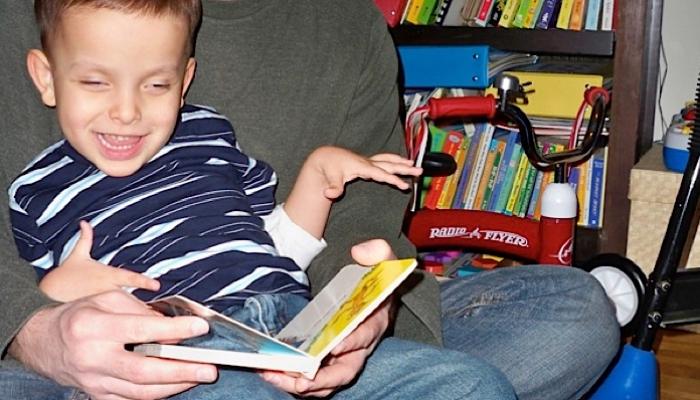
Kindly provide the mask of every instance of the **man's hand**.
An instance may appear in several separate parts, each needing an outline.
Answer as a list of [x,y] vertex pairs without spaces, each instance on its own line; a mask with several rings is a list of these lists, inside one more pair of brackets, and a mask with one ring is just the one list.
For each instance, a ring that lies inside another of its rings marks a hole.
[[217,369],[211,365],[189,363],[148,357],[125,350],[125,344],[180,340],[206,333],[209,325],[198,317],[183,317],[169,318],[160,315],[132,296],[118,289],[61,305],[40,310],[22,328],[9,348],[11,354],[29,368],[66,386],[76,387],[87,393],[92,400],[162,399],[184,391],[202,382],[211,382],[216,379]]
[[132,287],[155,291],[159,289],[159,282],[136,272],[104,265],[94,260],[90,255],[93,239],[92,227],[86,221],[80,221],[80,237],[71,253],[62,264],[48,273],[39,284],[39,288],[51,298],[57,301],[67,302],[88,296],[125,287]]
[[[391,317],[391,296],[337,346],[331,352],[330,356],[324,360],[324,364],[318,372],[313,380],[292,376],[281,372],[267,371],[261,372],[262,378],[279,388],[290,393],[303,396],[325,397],[351,382],[361,370],[367,358],[378,344],[389,325]],[[363,265],[372,265],[385,260],[395,258],[390,246],[383,240],[371,240],[352,247],[352,255],[356,262]]]

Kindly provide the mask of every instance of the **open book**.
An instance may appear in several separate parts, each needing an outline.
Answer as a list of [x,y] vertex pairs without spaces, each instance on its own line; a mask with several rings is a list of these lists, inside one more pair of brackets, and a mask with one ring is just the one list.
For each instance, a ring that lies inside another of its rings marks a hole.
[[325,356],[348,335],[375,309],[384,301],[415,268],[417,263],[414,259],[383,261],[370,268],[357,265],[346,265],[277,335],[273,337],[258,331],[182,296],[172,296],[149,303],[152,307],[167,315],[196,315],[205,318],[208,322],[231,330],[227,335],[241,340],[244,351],[236,351],[150,343],[136,346],[134,350],[150,356],[259,369],[298,372],[309,378],[313,378]]

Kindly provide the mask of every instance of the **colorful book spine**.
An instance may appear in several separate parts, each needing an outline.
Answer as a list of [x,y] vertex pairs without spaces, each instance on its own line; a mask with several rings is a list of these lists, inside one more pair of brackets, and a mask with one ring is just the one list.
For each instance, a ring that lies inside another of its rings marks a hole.
[[602,8],[601,15],[600,30],[605,31],[611,31],[613,23],[614,7],[615,0],[602,0]]
[[472,207],[471,209],[480,210],[487,188],[497,151],[499,141],[492,139],[490,143],[487,156],[484,163],[484,167],[482,172],[477,191]]
[[585,22],[585,30],[598,30],[599,21],[601,6],[601,0],[588,0]]
[[418,25],[419,23],[419,17],[421,9],[425,0],[411,0],[408,6],[407,12],[406,14],[405,21],[411,24]]
[[479,144],[479,148],[477,151],[474,167],[467,190],[467,195],[463,207],[465,209],[473,209],[475,200],[478,190],[479,185],[484,168],[485,162],[492,139],[492,136],[495,128],[492,124],[485,123]]
[[602,220],[604,199],[605,183],[605,179],[607,151],[607,147],[594,153],[591,171],[591,193],[589,210],[590,208],[588,223],[589,226],[598,228],[602,227]]
[[511,27],[516,12],[517,12],[519,4],[520,4],[520,0],[507,0],[504,8],[498,23],[498,26],[507,28]]
[[495,155],[488,171],[489,171],[486,189],[479,205],[479,210],[489,210],[489,206],[496,182],[497,175],[503,158],[506,144],[506,141],[502,140],[493,140],[497,143]]
[[568,29],[572,11],[575,0],[561,0],[561,6],[557,20],[556,27],[560,29]]
[[[534,218],[541,194],[543,190],[545,175],[546,171],[542,169],[538,169],[533,187],[533,191],[531,196],[525,216],[529,218]],[[542,147],[542,154],[547,154],[551,152],[554,147],[549,143],[545,142]]]
[[518,143],[519,137],[517,132],[508,132],[502,157],[502,160],[497,171],[496,180],[487,210],[492,211],[496,211],[499,197],[504,184],[505,178],[507,174],[511,160],[512,154],[514,150],[516,143]]
[[547,29],[551,26],[553,19],[556,7],[559,0],[544,0],[544,2],[535,27],[539,29]]
[[475,18],[473,22],[474,25],[484,27],[486,26],[490,18],[493,9],[496,2],[495,0],[483,0]]
[[459,209],[463,208],[463,201],[469,182],[477,149],[481,134],[480,124],[472,124],[474,123],[465,125],[465,135],[468,139],[470,143],[467,152],[456,192],[452,204],[452,208]]
[[522,147],[520,143],[516,142],[512,153],[506,168],[506,173],[502,187],[498,197],[494,211],[500,213],[505,213],[505,211],[509,197],[513,187],[515,178],[518,168],[522,153]]
[[579,165],[575,168],[579,171],[579,178],[578,184],[576,188],[576,193],[577,201],[579,205],[579,213],[577,219],[577,225],[585,225],[588,218],[588,204],[586,200],[586,193],[588,190],[588,171],[589,165],[591,160],[590,159],[585,162]]
[[[431,178],[431,183],[426,195],[424,206],[425,208],[436,209],[441,195],[442,195],[448,177],[444,176],[440,176]],[[459,140],[456,140],[455,137],[448,134],[445,140],[444,145],[441,151],[452,156],[455,155],[460,144]]]
[[458,143],[458,148],[453,156],[456,163],[457,167],[454,173],[448,176],[438,201],[437,208],[442,209],[449,209],[451,206],[461,174],[461,169],[464,164],[464,158],[467,150],[465,146],[468,144],[463,133],[455,131],[449,131],[447,140],[456,140]]
[[529,161],[525,152],[521,152],[520,157],[514,179],[512,188],[509,194],[508,198],[504,212],[505,215],[513,215],[515,208],[516,203],[523,185],[524,179]]
[[544,3],[544,0],[531,0],[530,5],[527,11],[525,18],[523,22],[523,28],[531,29],[535,27],[536,22]]
[[585,0],[574,0],[573,6],[572,8],[571,15],[568,28],[571,30],[579,31],[583,29],[584,16],[585,8]]
[[434,14],[433,13],[437,5],[437,0],[424,0],[419,11],[418,18],[418,24],[425,25],[429,24],[431,18]]
[[528,206],[534,190],[534,185],[537,174],[537,170],[534,165],[531,164],[528,159],[524,180],[522,187],[515,206],[513,214],[519,217],[524,217],[527,211]]
[[492,10],[491,14],[487,23],[487,26],[491,26],[496,27],[503,13],[507,0],[494,0],[494,6]]
[[513,17],[511,27],[523,28],[524,21],[531,3],[531,0],[521,0],[518,8]]
[[436,8],[436,10],[434,20],[434,24],[441,25],[442,25],[445,19],[445,17],[450,6],[452,2],[452,0],[442,0]]

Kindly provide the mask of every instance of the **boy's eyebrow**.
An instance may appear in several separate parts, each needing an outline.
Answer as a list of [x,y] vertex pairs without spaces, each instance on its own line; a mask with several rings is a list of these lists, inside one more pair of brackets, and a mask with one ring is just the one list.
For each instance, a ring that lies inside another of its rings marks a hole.
[[[68,70],[71,71],[75,69],[94,69],[103,72],[109,72],[109,67],[101,64],[90,61],[73,61],[69,66]],[[170,64],[166,64],[157,66],[149,70],[145,73],[145,76],[149,76],[161,73],[176,74],[178,73],[180,69],[178,65]]]

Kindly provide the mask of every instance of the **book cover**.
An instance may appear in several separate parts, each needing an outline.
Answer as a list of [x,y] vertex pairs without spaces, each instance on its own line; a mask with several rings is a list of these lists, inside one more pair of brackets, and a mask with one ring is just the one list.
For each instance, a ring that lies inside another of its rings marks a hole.
[[506,140],[500,138],[493,141],[497,143],[496,148],[495,155],[489,167],[488,160],[487,161],[488,179],[484,193],[480,203],[478,203],[478,209],[486,211],[489,211],[489,206],[496,182],[497,175],[503,158],[506,145]]
[[[429,125],[430,139],[430,152],[440,152],[443,148],[445,139],[448,132],[432,124]],[[421,198],[420,207],[424,207],[425,200],[427,193],[432,181],[432,177],[422,177],[421,186]]]
[[485,164],[486,156],[487,158],[495,127],[488,123],[484,123],[482,133],[474,162],[474,166],[466,192],[466,197],[463,206],[464,209],[473,209],[475,200],[479,187]]
[[[531,72],[509,71],[508,73],[518,78],[520,82],[533,82],[528,88],[535,91],[527,94],[528,104],[519,104],[520,108],[529,116],[574,119],[577,112],[587,86],[603,86],[603,77],[599,75],[565,73]],[[485,92],[495,94],[495,89],[489,88]]]
[[535,24],[543,6],[545,0],[531,0],[530,5],[527,11],[525,18],[523,22],[523,28],[531,29],[535,27]]
[[441,209],[447,209],[451,208],[452,201],[454,197],[459,179],[461,175],[461,166],[463,166],[463,154],[466,150],[464,147],[465,142],[463,133],[454,130],[450,130],[447,135],[443,149],[443,152],[452,156],[456,163],[457,167],[454,173],[446,177],[446,179],[437,202],[436,208]]
[[[544,188],[544,185],[546,185],[545,178],[546,171],[542,169],[538,169],[533,186],[533,190],[527,210],[525,216],[529,218],[534,218],[536,213],[536,209],[539,205],[540,196]],[[553,151],[553,147],[550,143],[546,142],[542,144],[542,153],[547,154]]]
[[172,296],[148,303],[155,309],[168,316],[187,315],[197,315],[218,326],[230,330],[231,337],[240,338],[240,347],[249,350],[235,351],[151,343],[136,346],[134,350],[149,356],[258,369],[298,372],[312,380],[326,355],[346,337],[399,286],[418,265],[415,259],[383,261],[372,267],[349,265],[345,267],[311,300],[307,306],[274,337],[258,331],[182,296]]
[[555,10],[558,4],[562,0],[543,0],[542,8],[537,20],[535,27],[539,29],[548,29],[551,25],[554,18]]
[[[497,204],[510,164],[515,145],[519,141],[519,136],[517,132],[507,132],[507,137],[503,153],[501,162],[497,171],[496,180],[492,194],[489,200],[488,211],[497,211]],[[499,128],[497,129],[501,130],[503,129]]]
[[585,30],[598,30],[599,21],[601,6],[601,0],[588,0],[585,22]]
[[460,209],[463,208],[463,202],[466,195],[466,191],[469,183],[479,142],[481,137],[482,129],[481,124],[471,123],[465,125],[465,136],[469,138],[470,143],[464,160],[464,166],[463,166],[454,199],[453,198],[452,208]]
[[572,30],[578,31],[582,30],[583,26],[585,9],[585,0],[574,0],[569,23],[569,29]]
[[531,3],[531,0],[521,0],[517,10],[514,15],[511,25],[512,27],[523,28],[524,26],[524,21]]
[[519,6],[521,0],[507,0],[507,1],[501,14],[498,24],[498,26],[508,28],[512,26],[512,23]]
[[591,171],[591,191],[589,211],[589,216],[587,225],[593,227],[598,228],[602,228],[602,221],[605,186],[605,179],[607,147],[600,150],[593,155],[593,159]]
[[520,196],[529,161],[525,152],[521,151],[511,190],[508,196],[508,198],[504,212],[505,215],[514,215],[515,206],[518,198]]
[[569,24],[575,0],[561,0],[561,6],[557,20],[556,27],[560,29],[569,29]]

